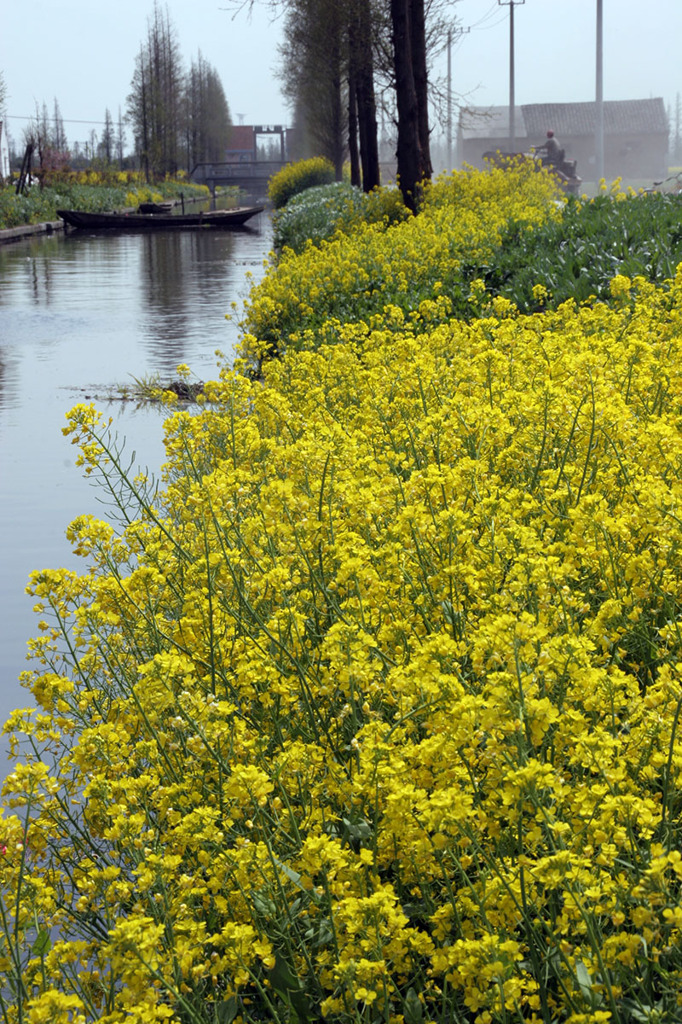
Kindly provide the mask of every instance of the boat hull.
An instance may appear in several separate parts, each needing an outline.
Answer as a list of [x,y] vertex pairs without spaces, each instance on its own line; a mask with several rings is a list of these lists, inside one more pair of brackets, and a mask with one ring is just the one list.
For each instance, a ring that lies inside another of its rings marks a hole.
[[161,230],[177,230],[203,228],[212,229],[227,229],[241,226],[263,210],[262,206],[185,214],[96,213],[68,210],[58,210],[57,214],[70,227],[82,230],[114,230],[118,231]]

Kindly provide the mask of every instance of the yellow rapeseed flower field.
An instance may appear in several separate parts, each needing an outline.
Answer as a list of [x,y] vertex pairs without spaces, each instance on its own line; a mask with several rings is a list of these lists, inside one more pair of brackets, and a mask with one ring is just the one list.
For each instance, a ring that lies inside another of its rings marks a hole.
[[[446,264],[497,231],[504,211],[528,222],[555,214],[550,194],[528,177],[471,174],[433,191],[428,211],[395,228],[392,264],[376,230],[326,245],[294,268],[287,258],[252,299],[251,353],[269,308],[272,324],[297,302],[317,309],[310,292],[323,263],[333,283],[317,278],[324,294],[417,274],[429,260],[432,307],[409,311],[396,302],[330,324],[302,312],[306,330],[254,379],[227,368],[208,386],[202,412],[175,411],[166,422],[168,462],[163,493],[121,475],[110,427],[91,405],[72,409],[66,430],[80,447],[82,466],[117,498],[121,516],[111,525],[83,515],[68,530],[85,570],[35,572],[30,588],[43,621],[26,678],[38,710],[16,712],[7,726],[17,761],[5,785],[0,866],[4,1021],[46,1022],[334,1022],[372,1024],[588,1024],[678,1020],[682,1011],[681,905],[682,709],[682,271],[662,288],[616,276],[612,304],[573,304],[528,317],[477,289],[482,316],[467,322],[447,315]],[[350,279],[345,247],[353,245],[357,266]]]
[[[259,365],[264,355],[314,346],[326,336],[336,336],[335,320],[369,322],[373,316],[384,319],[388,306],[428,322],[451,313],[462,264],[480,266],[490,259],[504,229],[512,222],[528,227],[560,214],[556,185],[548,174],[537,174],[530,166],[522,164],[509,170],[494,169],[483,175],[456,174],[439,179],[427,189],[421,214],[388,227],[388,220],[363,225],[353,234],[341,234],[297,255],[286,249],[277,264],[255,290],[246,305],[244,356]],[[439,308],[433,306],[433,299],[439,299]],[[450,290],[447,300],[442,292]]]

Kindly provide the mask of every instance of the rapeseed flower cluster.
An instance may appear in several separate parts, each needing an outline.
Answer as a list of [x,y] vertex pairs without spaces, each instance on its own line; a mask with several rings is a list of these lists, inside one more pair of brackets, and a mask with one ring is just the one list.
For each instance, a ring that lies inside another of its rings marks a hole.
[[284,207],[291,198],[312,187],[330,183],[334,181],[335,172],[334,167],[330,160],[322,157],[314,157],[309,159],[301,160],[285,166],[271,178],[268,187],[268,197],[274,209]]
[[264,357],[287,350],[309,348],[337,337],[336,322],[370,322],[373,317],[390,319],[392,309],[429,323],[466,310],[470,293],[462,284],[464,268],[480,268],[490,261],[502,237],[513,222],[522,230],[560,215],[557,185],[547,173],[538,174],[530,161],[505,170],[497,168],[485,174],[455,174],[443,177],[426,189],[420,215],[395,224],[392,210],[380,220],[360,225],[354,233],[341,232],[297,254],[287,248],[246,304],[244,356],[259,366]]
[[[478,318],[412,315],[390,303],[368,323],[358,318],[310,329],[311,345],[263,364],[260,381],[226,368],[207,386],[202,412],[175,411],[165,424],[168,461],[163,492],[122,472],[112,428],[91,405],[72,409],[66,430],[119,511],[114,526],[83,515],[68,530],[86,569],[37,572],[30,583],[42,629],[31,649],[37,666],[24,677],[38,708],[14,713],[7,727],[17,759],[5,787],[0,854],[2,1009],[6,1022],[283,1022],[619,1024],[678,1020],[682,1011],[681,886],[682,532],[682,269],[664,288],[616,276],[610,301],[525,315],[476,287]],[[460,183],[454,207],[434,196],[432,220],[469,222],[473,206],[494,233],[504,196],[490,201],[491,180],[473,174]],[[394,276],[415,274],[407,244],[396,249]],[[521,214],[523,187],[509,178],[509,201]],[[526,217],[541,216],[532,193]]]

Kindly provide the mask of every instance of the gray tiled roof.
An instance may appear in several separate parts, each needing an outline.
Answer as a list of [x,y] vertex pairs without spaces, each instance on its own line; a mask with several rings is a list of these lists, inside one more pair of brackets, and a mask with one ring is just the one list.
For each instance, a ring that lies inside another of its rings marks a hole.
[[[509,130],[509,106],[494,106],[490,107],[476,107],[464,108],[460,111],[459,122],[462,137],[466,139],[507,137]],[[517,106],[515,110],[515,133],[518,138],[526,138],[526,131],[521,108]]]
[[[544,136],[547,129],[552,128],[559,138],[566,136],[593,135],[596,130],[596,102],[578,103],[556,103],[523,105],[521,109],[529,137]],[[659,97],[651,99],[604,102],[604,135],[668,133],[668,124],[663,99]]]
[[[596,132],[596,102],[583,102],[579,103],[552,103],[517,106],[515,112],[515,131],[517,138],[544,139],[547,129],[552,128],[559,138],[592,135]],[[604,102],[604,129],[606,135],[641,134],[668,134],[669,128],[663,100],[659,97],[651,99]],[[509,129],[509,106],[463,108],[460,113],[459,121],[461,136],[465,139],[478,139],[506,137]]]

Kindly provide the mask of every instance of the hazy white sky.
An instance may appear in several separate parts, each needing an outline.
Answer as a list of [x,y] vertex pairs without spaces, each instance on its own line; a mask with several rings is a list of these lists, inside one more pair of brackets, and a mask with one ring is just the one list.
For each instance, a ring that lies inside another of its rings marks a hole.
[[[116,121],[120,106],[124,114],[137,52],[146,37],[148,19],[153,9],[153,0],[118,0],[106,3],[89,0],[30,0],[29,4],[2,0],[0,23],[0,63],[7,91],[8,128],[18,141],[26,121],[44,101],[51,115],[55,96],[58,100],[68,140],[87,140],[92,127],[99,131],[107,107]],[[161,0],[161,9],[167,7],[178,38],[179,48],[187,67],[199,50],[220,76],[235,124],[239,113],[244,115],[244,123],[288,123],[289,116],[273,72],[281,39],[281,19],[273,21],[261,3],[255,3],[253,18],[243,12],[234,17],[229,0]]]
[[[596,22],[597,0],[527,0],[515,6],[515,94],[516,104],[594,100],[596,84]],[[673,108],[677,92],[682,93],[682,0],[603,0],[603,54],[604,96],[605,100],[640,99],[660,96]],[[500,6],[496,0],[459,0],[455,7],[461,26],[471,31],[460,36],[453,50],[453,87],[475,105],[507,104],[509,100],[509,6]]]
[[[18,141],[25,121],[45,100],[50,111],[57,97],[69,140],[85,140],[93,127],[98,130],[107,106],[115,119],[125,106],[137,52],[144,37],[153,0],[119,0],[115,3],[95,3],[91,0],[31,0],[30,5],[5,0],[0,21],[0,64],[8,91],[9,130]],[[273,22],[259,1],[251,21],[244,12],[234,18],[227,9],[230,0],[167,0],[170,17],[177,30],[181,52],[187,64],[200,51],[220,75],[235,123],[243,113],[245,123],[288,123],[290,118],[273,71],[281,38],[281,21]],[[595,29],[597,0],[529,0],[515,7],[516,103],[578,101],[595,98]],[[674,106],[676,94],[682,91],[682,0],[604,0],[604,93],[606,100],[663,96],[666,105]],[[492,0],[453,0],[453,8],[469,33],[460,35],[453,49],[453,87],[466,103],[480,105],[507,104],[509,93],[509,7]],[[439,71],[445,72],[445,57],[439,61]]]

